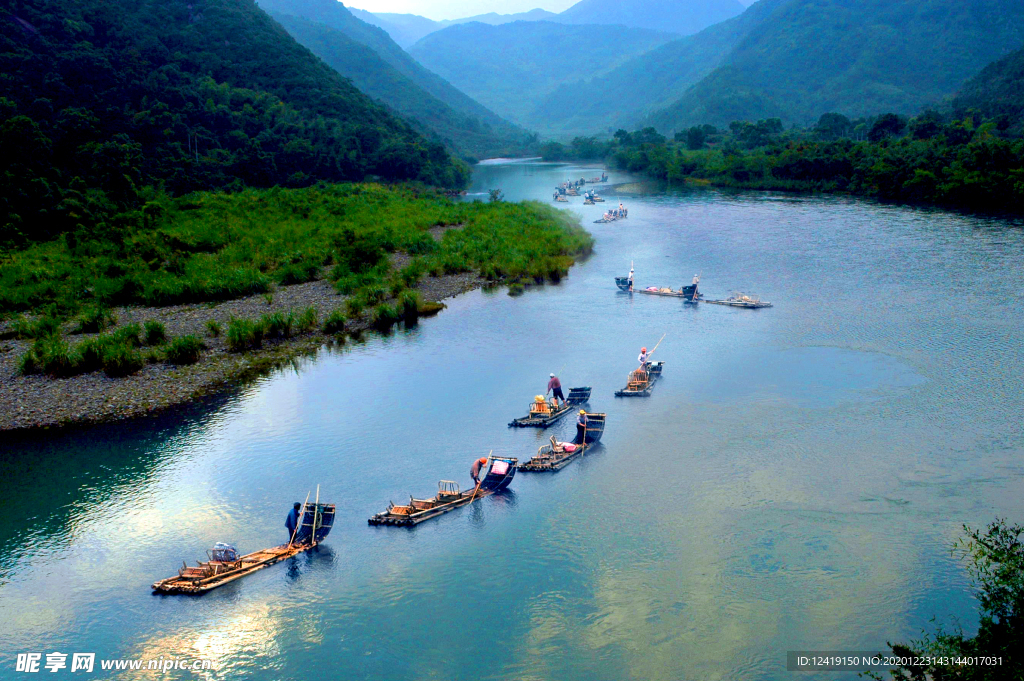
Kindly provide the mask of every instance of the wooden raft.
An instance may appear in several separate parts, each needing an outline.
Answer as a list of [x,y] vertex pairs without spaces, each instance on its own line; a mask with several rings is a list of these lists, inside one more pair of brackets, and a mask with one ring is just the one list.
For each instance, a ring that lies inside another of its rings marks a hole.
[[619,397],[638,396],[649,396],[654,383],[660,378],[664,362],[651,362],[648,366],[648,370],[636,369],[629,374],[627,385],[624,389],[615,392],[615,396]]
[[177,576],[158,581],[152,585],[154,591],[162,593],[199,594],[218,587],[312,548],[313,544],[292,544],[265,549],[241,556],[239,560],[230,562],[211,561],[195,567],[183,566]]

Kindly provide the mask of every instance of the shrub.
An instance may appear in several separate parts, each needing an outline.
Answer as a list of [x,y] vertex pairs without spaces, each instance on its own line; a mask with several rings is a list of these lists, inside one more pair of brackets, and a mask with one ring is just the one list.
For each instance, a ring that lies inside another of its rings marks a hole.
[[122,344],[126,344],[132,347],[140,347],[142,344],[140,338],[142,330],[138,323],[133,323],[124,326],[114,331],[111,336],[115,341]]
[[272,305],[273,301],[273,292],[269,291],[263,294],[263,297],[267,305]]
[[125,343],[112,343],[106,346],[103,358],[103,368],[106,374],[111,377],[124,377],[138,372],[144,367],[145,361],[141,353],[132,345]]
[[238,352],[261,347],[263,338],[263,326],[249,320],[232,318],[229,322],[227,334],[227,342],[229,350],[233,352]]
[[118,318],[110,311],[100,307],[92,307],[83,312],[78,316],[76,325],[72,333],[98,333],[116,324]]
[[143,357],[146,364],[155,364],[160,362],[164,359],[163,355],[159,350],[155,349],[149,349],[143,353]]
[[323,332],[327,334],[332,334],[336,335],[342,333],[345,328],[346,317],[341,310],[333,310],[326,318],[323,325]]
[[345,301],[345,307],[349,318],[356,318],[361,315],[365,308],[365,304],[362,299],[357,296],[354,296]]
[[418,292],[410,290],[406,290],[399,296],[398,303],[398,307],[403,317],[407,321],[415,320],[418,316],[421,302]]
[[367,288],[365,295],[369,304],[382,303],[388,296],[388,290],[383,286],[378,285]]
[[43,338],[54,335],[60,331],[61,323],[57,318],[49,316],[42,316],[33,320],[29,320],[23,317],[19,317],[14,324],[14,333],[17,338],[22,339],[34,339]]
[[277,280],[282,285],[289,285],[309,282],[315,280],[318,276],[320,271],[320,267],[317,263],[310,260],[306,260],[299,263],[290,263],[280,268],[277,272]]
[[19,372],[23,375],[27,375],[36,374],[41,372],[36,354],[34,350],[31,348],[22,355],[19,361]]
[[208,320],[206,323],[207,334],[212,337],[219,337],[222,333],[222,326],[218,321],[214,320]]
[[103,365],[103,359],[105,350],[111,339],[110,336],[102,336],[95,338],[87,339],[78,344],[77,349],[80,356],[80,365],[81,373],[85,373],[101,369]]
[[65,339],[59,336],[51,336],[43,341],[36,350],[36,355],[39,360],[42,371],[53,377],[66,377],[79,373],[81,358],[76,349],[69,346]]
[[300,333],[306,333],[312,331],[317,327],[319,320],[319,314],[315,307],[310,306],[303,311],[296,323],[296,330]]
[[380,330],[385,330],[389,329],[398,321],[402,318],[401,313],[393,306],[384,303],[380,303],[372,310],[370,320],[371,325]]
[[161,345],[166,342],[167,338],[164,325],[160,321],[151,320],[144,323],[144,329],[145,345],[152,346]]
[[287,315],[278,312],[263,316],[258,324],[262,329],[264,338],[277,337],[289,338],[292,334],[292,330],[295,323],[295,315],[291,312]]
[[202,341],[197,336],[190,334],[175,338],[169,344],[165,352],[165,355],[168,362],[178,365],[193,364],[199,361],[201,357],[202,351],[205,347]]
[[446,305],[438,302],[428,302],[430,301],[421,303],[418,313],[420,317],[429,317],[438,314],[441,310],[445,309]]

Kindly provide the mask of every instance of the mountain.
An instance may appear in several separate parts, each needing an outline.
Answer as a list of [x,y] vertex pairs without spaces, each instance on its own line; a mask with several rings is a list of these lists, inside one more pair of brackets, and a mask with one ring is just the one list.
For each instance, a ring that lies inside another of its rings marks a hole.
[[490,13],[453,20],[434,21],[418,15],[383,13],[373,13],[349,7],[349,9],[356,17],[365,22],[382,28],[403,48],[407,48],[425,36],[451,25],[475,22],[496,25],[521,21],[557,20],[558,15],[539,8],[525,12],[509,14]]
[[883,112],[912,113],[953,94],[967,78],[1024,43],[1024,3],[999,0],[790,0],[779,6],[743,39],[715,69],[672,104],[640,122],[668,132],[701,123],[723,125],[733,121],[778,117],[787,122],[811,123],[823,112],[838,111],[850,116],[864,116]]
[[424,67],[392,40],[384,30],[361,21],[337,0],[261,0],[260,6],[271,12],[293,37],[341,74],[352,79],[358,88],[440,136],[449,147],[468,157],[483,158],[520,153],[532,140],[531,134],[503,119]]
[[1005,117],[1006,122],[1022,133],[1024,126],[1024,47],[987,66],[977,75],[965,83],[952,102],[952,109],[959,115],[963,115],[972,110],[979,111],[983,118]]
[[159,185],[174,193],[249,185],[307,185],[317,181],[361,180],[368,174],[449,186],[465,182],[466,167],[451,158],[442,145],[426,140],[409,125],[367,97],[294,40],[278,24],[248,0],[146,0],[119,5],[100,0],[22,0],[13,11],[9,2],[0,8],[0,113],[0,241],[45,238],[55,233],[105,224],[106,216],[140,206],[146,185]]
[[746,7],[737,0],[582,0],[560,14],[557,21],[576,24],[614,24],[676,33],[682,35],[694,34],[707,27],[741,14]]
[[695,84],[721,64],[742,39],[768,18],[777,7],[790,0],[759,0],[742,14],[707,28],[696,35],[674,40],[626,62],[602,76],[577,81],[553,91],[539,102],[529,118],[534,121],[547,121],[546,131],[562,136],[585,135],[631,127],[648,112],[669,106]]
[[357,18],[364,22],[378,27],[386,31],[393,40],[403,48],[408,48],[419,40],[427,35],[443,28],[439,23],[423,16],[409,14],[373,13],[363,10],[349,7],[350,12]]
[[520,21],[496,26],[475,23],[452,26],[423,38],[410,49],[410,53],[429,69],[437,73],[484,105],[519,124],[535,129],[546,129],[551,122],[530,117],[538,102],[565,83],[577,79],[582,73],[601,74],[672,39],[673,35],[642,29]]

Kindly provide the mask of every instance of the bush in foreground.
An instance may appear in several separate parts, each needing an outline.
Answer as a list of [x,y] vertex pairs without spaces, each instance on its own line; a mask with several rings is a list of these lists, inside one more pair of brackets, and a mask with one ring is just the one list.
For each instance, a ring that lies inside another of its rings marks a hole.
[[150,320],[145,323],[144,328],[145,345],[152,346],[162,345],[167,339],[166,331],[164,326],[160,321]]
[[228,349],[233,352],[240,352],[262,347],[263,335],[262,325],[243,319],[232,318],[229,322],[227,334],[227,341]]
[[327,317],[324,322],[322,329],[325,334],[337,335],[343,333],[345,329],[345,324],[347,320],[344,314],[339,310],[333,310]]
[[197,336],[189,334],[173,339],[168,346],[165,353],[168,362],[178,365],[182,365],[193,364],[198,362],[205,347],[203,343]]

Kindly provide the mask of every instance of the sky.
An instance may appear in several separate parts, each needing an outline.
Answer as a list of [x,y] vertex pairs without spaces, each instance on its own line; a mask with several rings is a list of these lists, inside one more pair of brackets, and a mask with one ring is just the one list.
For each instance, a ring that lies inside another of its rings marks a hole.
[[[524,12],[538,7],[556,13],[564,11],[577,2],[577,0],[355,0],[343,4],[372,12],[417,14],[434,20],[457,19],[493,12],[504,14]],[[749,6],[755,0],[739,0],[743,4]]]

